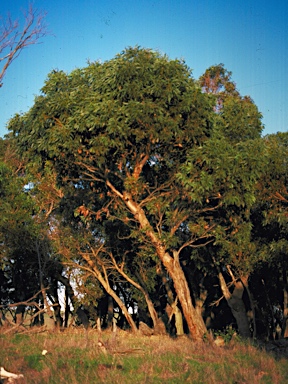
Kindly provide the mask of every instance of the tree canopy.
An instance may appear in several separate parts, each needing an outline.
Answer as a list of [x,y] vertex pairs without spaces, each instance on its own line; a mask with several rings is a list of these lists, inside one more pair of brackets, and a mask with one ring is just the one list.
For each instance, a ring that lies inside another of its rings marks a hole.
[[[94,278],[122,311],[132,329],[137,329],[127,309],[136,296],[139,304],[144,297],[151,318],[155,327],[166,305],[170,308],[169,320],[173,314],[179,330],[182,314],[186,329],[194,340],[201,340],[207,331],[204,314],[209,298],[199,282],[206,276],[217,276],[219,286],[232,311],[240,331],[245,337],[250,334],[246,307],[242,295],[245,289],[250,295],[249,281],[260,259],[256,253],[252,218],[259,194],[259,185],[268,154],[262,135],[261,115],[251,98],[240,95],[231,79],[231,75],[222,64],[212,67],[196,82],[184,61],[171,59],[152,50],[135,47],[128,48],[109,61],[88,63],[86,67],[67,74],[62,71],[52,71],[30,111],[22,115],[16,115],[9,123],[10,136],[33,181],[38,180],[33,193],[41,209],[41,215],[50,221],[49,239],[53,242],[57,262],[82,271],[88,287]],[[237,308],[241,305],[242,315],[237,318]]]

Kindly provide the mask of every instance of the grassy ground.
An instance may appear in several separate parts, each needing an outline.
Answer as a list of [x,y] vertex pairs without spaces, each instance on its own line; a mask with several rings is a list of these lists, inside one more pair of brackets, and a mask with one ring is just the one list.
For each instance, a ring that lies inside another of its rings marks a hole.
[[[87,333],[83,330],[65,331],[66,332],[49,333],[45,332],[37,333],[0,334],[0,366],[14,373],[20,373],[24,374],[24,379],[18,379],[16,384],[47,384],[74,384],[78,383],[82,384],[105,383],[113,384],[146,383],[210,383],[235,384],[245,383],[249,384],[260,383],[288,383],[288,360],[284,358],[276,358],[272,355],[249,344],[239,342],[222,347],[212,346],[208,343],[196,344],[186,337],[175,339],[165,336],[142,337],[133,335],[128,332],[118,332],[116,336],[110,333],[102,333],[101,339],[96,331],[92,330]],[[99,347],[100,338],[106,348]],[[41,355],[44,349],[49,352],[45,355]]]

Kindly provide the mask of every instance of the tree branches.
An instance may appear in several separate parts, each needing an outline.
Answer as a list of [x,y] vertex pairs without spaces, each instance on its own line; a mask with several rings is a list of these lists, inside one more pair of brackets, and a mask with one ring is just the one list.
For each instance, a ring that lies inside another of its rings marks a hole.
[[8,15],[7,19],[2,21],[0,28],[0,88],[3,84],[3,79],[7,70],[12,63],[19,55],[24,48],[38,43],[41,38],[47,34],[47,30],[44,21],[45,14],[33,9],[32,5],[30,4],[28,11],[24,13],[25,21],[23,28],[21,28],[18,20],[14,21],[12,20],[10,15]]

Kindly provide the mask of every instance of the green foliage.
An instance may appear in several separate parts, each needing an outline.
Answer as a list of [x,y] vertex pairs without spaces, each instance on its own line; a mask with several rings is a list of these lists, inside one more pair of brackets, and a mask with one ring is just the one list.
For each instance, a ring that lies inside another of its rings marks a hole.
[[223,130],[223,134],[233,142],[243,141],[260,138],[261,133],[263,129],[263,126],[261,122],[262,115],[261,114],[252,100],[248,97],[241,98],[237,97],[230,96],[226,97],[223,103],[223,107],[220,114],[218,123],[222,130]]
[[32,219],[32,216],[35,205],[31,197],[24,189],[25,181],[25,177],[17,177],[17,173],[9,162],[0,162],[0,195],[1,199],[0,210],[0,270],[2,270],[0,300],[1,304],[7,303],[13,301],[19,301],[32,296],[35,290],[39,290],[39,285],[36,289],[38,281],[35,281],[35,269],[33,266],[35,259],[31,248],[31,244],[34,240],[36,235],[36,226]]
[[253,194],[256,187],[256,183],[262,171],[262,158],[263,146],[260,140],[254,141],[252,140],[237,144],[233,144],[222,136],[217,133],[213,137],[198,148],[192,149],[185,164],[181,168],[181,172],[178,173],[177,177],[185,186],[188,190],[190,200],[204,204],[205,201],[219,199],[224,206],[234,205],[238,207],[251,207],[255,201]]
[[242,97],[236,88],[236,84],[231,80],[232,72],[227,71],[222,63],[208,68],[200,78],[199,83],[203,91],[209,95],[214,104],[215,118],[215,124],[225,137],[230,141],[235,143],[252,139],[259,139],[263,128],[261,121],[262,116],[257,107],[249,96]]
[[235,342],[239,342],[238,343],[242,341],[241,338],[234,329],[230,326],[228,326],[223,330],[219,330],[214,332],[214,336],[215,338],[219,337],[224,340],[225,344],[229,344],[233,339],[234,344]]
[[77,70],[68,75],[61,72],[51,72],[42,91],[43,95],[37,98],[31,111],[21,118],[15,117],[10,123],[10,127],[19,138],[18,142],[25,151],[40,155],[52,160],[56,157],[62,168],[69,169],[77,159],[96,165],[101,168],[104,164],[116,171],[117,165],[120,171],[131,169],[135,163],[135,145],[140,155],[149,151],[151,161],[155,155],[159,157],[169,150],[175,152],[175,144],[202,138],[206,129],[204,97],[191,79],[189,70],[183,63],[177,60],[171,61],[155,52],[134,48],[130,48],[104,64],[93,63],[83,70]]
[[[23,115],[17,115],[9,122],[10,138],[19,154],[27,163],[26,171],[39,181],[32,192],[38,219],[45,223],[45,216],[51,207],[55,232],[51,231],[55,248],[48,248],[60,253],[54,259],[86,270],[87,264],[80,255],[105,242],[105,251],[98,253],[94,260],[114,287],[124,284],[129,296],[138,297],[111,265],[110,254],[129,276],[145,286],[152,296],[158,283],[156,272],[159,260],[155,247],[156,242],[171,256],[176,249],[180,251],[180,262],[190,267],[192,259],[200,273],[214,274],[214,265],[224,268],[228,263],[236,275],[249,274],[277,247],[275,238],[261,246],[262,220],[274,225],[279,239],[285,233],[284,226],[287,221],[287,177],[286,173],[287,139],[285,135],[261,139],[261,115],[251,98],[239,95],[230,73],[221,64],[209,68],[198,82],[193,79],[190,70],[182,60],[174,60],[149,49],[131,46],[105,63],[93,62],[68,74],[61,71],[52,71],[30,111]],[[86,304],[91,304],[101,289],[85,271],[81,275]],[[9,187],[4,166],[2,194]],[[153,233],[155,242],[146,233]],[[147,221],[138,219],[141,213]],[[190,287],[195,286],[194,281],[189,281]],[[16,203],[26,206],[24,200]],[[281,230],[275,226],[276,220]],[[279,147],[281,155],[276,154]]]
[[[111,60],[102,64],[98,63],[91,63],[84,69],[77,69],[68,75],[60,71],[50,73],[40,96],[35,99],[34,105],[28,113],[22,116],[17,116],[10,121],[10,129],[13,133],[18,148],[22,155],[29,160],[30,166],[44,174],[44,170],[51,167],[56,171],[58,183],[62,183],[67,197],[61,201],[72,209],[76,220],[80,218],[84,223],[91,222],[91,217],[112,220],[118,218],[129,224],[132,236],[143,242],[146,229],[131,225],[131,216],[119,198],[106,188],[108,180],[120,192],[130,193],[137,203],[141,203],[154,228],[161,220],[161,238],[170,246],[178,244],[176,236],[171,236],[171,228],[181,223],[181,217],[187,216],[187,207],[181,203],[182,198],[180,189],[175,183],[175,172],[186,157],[188,149],[205,141],[211,132],[210,116],[211,112],[210,102],[193,80],[190,71],[183,61],[169,59],[154,51],[137,48],[129,48]],[[79,199],[67,199],[70,192],[73,196],[78,195]]]
[[281,227],[287,227],[288,212],[287,208],[288,206],[288,193],[287,189],[288,179],[287,163],[288,149],[288,132],[284,133],[278,133],[264,138],[266,154],[268,160],[265,164],[265,167],[263,171],[263,175],[259,183],[259,197],[263,202],[263,213],[266,225],[267,224],[277,221]]

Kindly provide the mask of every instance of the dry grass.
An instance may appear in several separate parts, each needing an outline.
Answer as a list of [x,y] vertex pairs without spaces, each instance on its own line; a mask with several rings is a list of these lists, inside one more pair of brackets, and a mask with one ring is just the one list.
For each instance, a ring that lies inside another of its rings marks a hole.
[[[258,349],[247,343],[238,343],[221,348],[206,343],[196,344],[186,337],[176,339],[160,336],[145,337],[135,336],[128,332],[118,332],[116,337],[109,333],[102,333],[101,338],[107,350],[98,347],[99,336],[97,332],[92,330],[87,333],[82,330],[74,330],[61,333],[49,333],[0,335],[0,365],[9,371],[24,374],[24,379],[17,380],[17,384],[60,384],[123,383],[127,384],[132,383],[217,383],[230,384],[243,383],[252,384],[267,383],[280,384],[288,382],[288,368],[287,359],[283,358],[277,359],[272,355]],[[42,355],[43,348],[48,351],[47,355]]]

